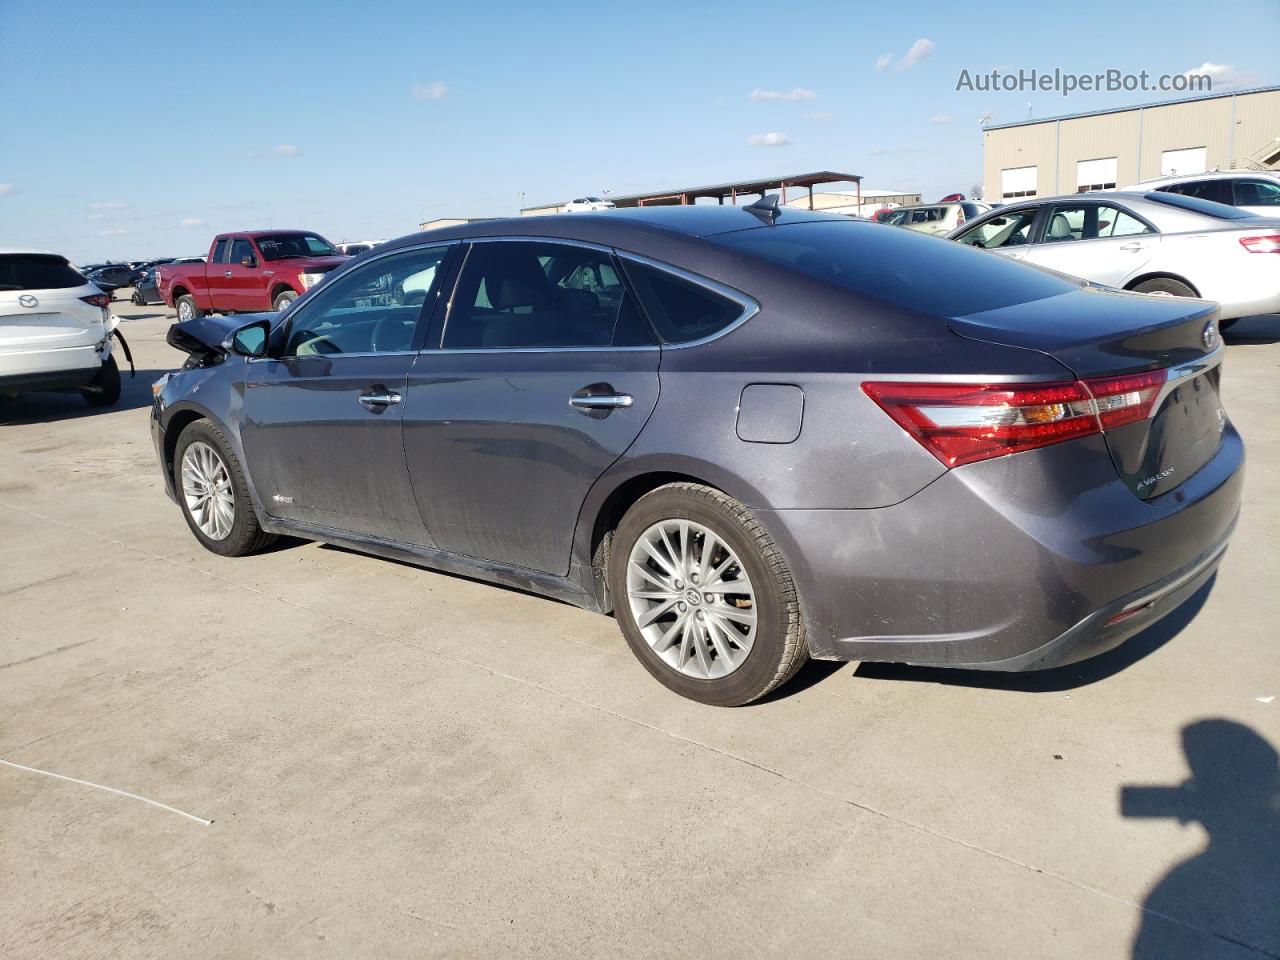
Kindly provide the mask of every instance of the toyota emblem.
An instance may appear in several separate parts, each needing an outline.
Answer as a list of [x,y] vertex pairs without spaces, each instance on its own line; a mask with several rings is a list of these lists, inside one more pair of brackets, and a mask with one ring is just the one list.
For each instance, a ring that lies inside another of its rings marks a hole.
[[18,297],[18,302],[22,307],[29,308],[36,308],[39,304],[37,297],[29,294],[24,294]]
[[1218,335],[1217,326],[1215,320],[1210,320],[1204,327],[1202,333],[1202,340],[1206,349],[1212,347]]

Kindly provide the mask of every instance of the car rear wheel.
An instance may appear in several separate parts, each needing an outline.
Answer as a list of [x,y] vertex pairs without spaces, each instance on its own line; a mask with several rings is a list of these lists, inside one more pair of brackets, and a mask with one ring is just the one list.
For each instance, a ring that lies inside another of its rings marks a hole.
[[790,679],[808,657],[796,591],[784,560],[769,536],[745,507],[721,492],[699,484],[675,483],[658,488],[635,503],[620,522],[610,549],[609,579],[616,617],[632,651],[651,674],[668,688],[691,699],[721,707],[749,704]]
[[277,294],[273,301],[273,309],[278,312],[284,310],[298,297],[297,293],[291,290],[286,290]]
[[175,484],[184,515],[193,534],[210,551],[225,556],[243,556],[261,550],[276,538],[261,529],[251,503],[242,469],[220,429],[206,418],[189,424],[179,436],[174,459]]
[[1136,284],[1132,289],[1136,292],[1152,294],[1159,294],[1178,297],[1187,297],[1194,298],[1198,296],[1190,286],[1174,279],[1162,277],[1158,277]]
[[136,290],[131,297],[131,302],[136,306],[143,306],[144,302],[140,294]]
[[83,395],[90,406],[95,407],[106,407],[111,406],[118,402],[121,394],[121,379],[117,363],[114,357],[108,357],[98,372],[83,391]]
[[178,297],[175,303],[178,321],[185,322],[203,317],[206,313],[197,306],[195,299],[190,294],[185,294]]

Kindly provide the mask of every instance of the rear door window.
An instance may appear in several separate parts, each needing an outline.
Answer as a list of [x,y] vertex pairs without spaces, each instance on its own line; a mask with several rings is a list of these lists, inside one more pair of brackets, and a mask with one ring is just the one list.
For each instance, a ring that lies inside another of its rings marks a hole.
[[39,290],[72,288],[85,285],[86,279],[70,265],[66,259],[57,255],[35,254],[0,254],[0,291]]
[[213,263],[221,263],[226,262],[226,257],[230,243],[230,239],[224,237],[217,240],[214,248],[213,259]]
[[611,253],[565,244],[520,241],[476,243],[472,246],[453,296],[442,343],[443,349],[464,350],[632,346],[652,343],[652,337],[618,271]]

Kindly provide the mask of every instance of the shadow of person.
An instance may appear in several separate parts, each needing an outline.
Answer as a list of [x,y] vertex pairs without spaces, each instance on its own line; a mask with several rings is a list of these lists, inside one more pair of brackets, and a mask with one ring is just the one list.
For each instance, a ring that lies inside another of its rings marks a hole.
[[1176,818],[1183,823],[1198,821],[1208,833],[1208,845],[1200,853],[1173,868],[1151,890],[1143,904],[1145,910],[1133,949],[1134,960],[1178,960],[1182,958],[1280,956],[1280,756],[1270,743],[1248,727],[1225,719],[1208,719],[1183,727],[1182,742],[1192,776],[1177,786],[1126,786],[1121,788],[1121,814],[1127,818]]

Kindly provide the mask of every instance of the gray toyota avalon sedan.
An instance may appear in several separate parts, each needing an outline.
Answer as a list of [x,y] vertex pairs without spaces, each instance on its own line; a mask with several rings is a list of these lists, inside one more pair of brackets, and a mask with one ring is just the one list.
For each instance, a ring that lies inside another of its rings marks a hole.
[[1110,648],[1174,609],[1214,573],[1238,517],[1244,449],[1219,400],[1222,351],[1213,303],[1102,289],[944,240],[869,222],[760,205],[745,207],[674,207],[486,222],[405,236],[350,261],[280,314],[198,318],[172,327],[168,340],[191,356],[156,385],[152,428],[167,488],[202,545],[227,557],[255,552],[280,533],[318,540],[545,594],[613,616],[647,671],[677,693],[713,705],[745,705],[787,681],[807,657],[891,661],[997,670],[1031,670],[1069,663]]

